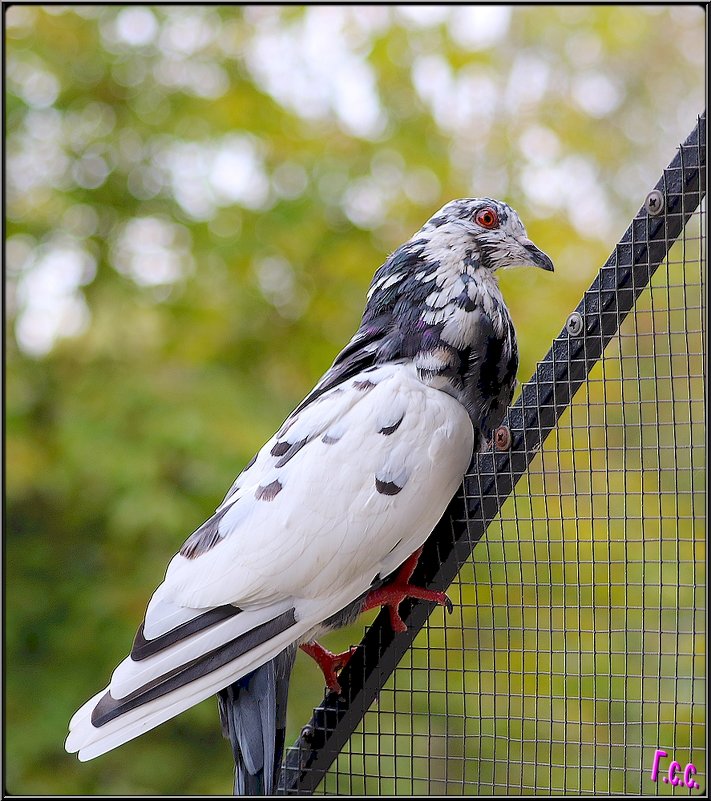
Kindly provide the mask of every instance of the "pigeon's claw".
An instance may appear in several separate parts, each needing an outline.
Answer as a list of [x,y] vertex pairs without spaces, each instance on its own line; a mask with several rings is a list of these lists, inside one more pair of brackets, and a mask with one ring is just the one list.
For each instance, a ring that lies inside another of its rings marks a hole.
[[347,663],[356,647],[351,647],[349,650],[336,654],[326,649],[317,642],[314,641],[300,645],[301,650],[302,650],[314,659],[322,671],[326,685],[330,692],[334,692],[340,695],[341,687],[337,675]]
[[450,614],[453,612],[453,605],[446,593],[419,587],[410,583],[410,579],[419,559],[422,550],[422,546],[410,556],[402,566],[393,581],[382,587],[371,591],[366,598],[362,612],[381,606],[387,607],[389,612],[392,630],[396,632],[405,632],[407,628],[399,613],[399,606],[406,598],[415,598],[434,602],[441,606],[445,607]]

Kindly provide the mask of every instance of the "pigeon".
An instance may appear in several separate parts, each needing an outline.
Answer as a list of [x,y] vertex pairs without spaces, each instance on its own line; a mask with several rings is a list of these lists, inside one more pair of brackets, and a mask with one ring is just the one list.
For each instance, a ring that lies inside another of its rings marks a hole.
[[449,201],[387,259],[373,277],[360,327],[317,384],[238,476],[214,514],[190,535],[169,564],[164,580],[152,595],[129,654],[114,671],[108,686],[84,704],[71,719],[65,747],[82,761],[92,759],[144,733],[216,693],[224,735],[230,739],[235,760],[235,793],[271,794],[277,785],[285,735],[289,677],[299,645],[318,660],[330,689],[338,690],[336,673],[348,657],[328,653],[316,640],[324,633],[354,620],[363,609],[388,605],[394,630],[404,628],[396,607],[407,596],[449,605],[447,596],[408,583],[423,544],[451,501],[475,452],[486,449],[513,396],[518,362],[516,334],[496,278],[497,269],[527,265],[553,271],[552,260],[529,239],[517,213],[506,203],[490,198],[466,198]]

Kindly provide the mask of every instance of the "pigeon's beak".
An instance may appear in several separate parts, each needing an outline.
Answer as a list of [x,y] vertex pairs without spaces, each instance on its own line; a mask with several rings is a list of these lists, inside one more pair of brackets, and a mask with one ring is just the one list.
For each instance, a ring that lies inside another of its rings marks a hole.
[[554,266],[548,255],[541,250],[530,240],[526,238],[523,238],[518,241],[522,246],[526,254],[526,263],[532,266],[538,267],[547,271],[554,271]]

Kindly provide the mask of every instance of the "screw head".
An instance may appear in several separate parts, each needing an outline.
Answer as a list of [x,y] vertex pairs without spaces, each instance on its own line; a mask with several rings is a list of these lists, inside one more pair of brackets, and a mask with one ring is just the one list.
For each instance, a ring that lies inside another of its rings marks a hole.
[[500,426],[495,432],[493,440],[496,450],[503,452],[510,450],[512,439],[510,429],[506,426]]
[[581,315],[577,312],[571,313],[566,322],[566,329],[571,336],[578,336],[583,330],[583,320]]
[[650,191],[645,200],[645,209],[650,216],[657,216],[663,212],[665,205],[664,195],[657,189]]

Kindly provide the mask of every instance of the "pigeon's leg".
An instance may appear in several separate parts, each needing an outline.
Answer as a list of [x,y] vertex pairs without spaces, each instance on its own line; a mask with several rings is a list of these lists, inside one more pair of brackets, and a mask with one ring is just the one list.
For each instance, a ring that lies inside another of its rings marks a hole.
[[429,590],[409,583],[422,551],[421,546],[402,565],[392,582],[370,592],[366,597],[362,611],[368,610],[380,606],[388,607],[392,629],[397,632],[403,632],[408,629],[398,612],[400,603],[407,598],[415,598],[432,601],[446,608],[450,614],[453,610],[452,602],[444,592]]
[[314,641],[300,645],[300,648],[306,653],[314,659],[322,671],[328,689],[332,692],[341,693],[341,687],[337,677],[337,672],[343,668],[350,658],[354,649],[350,649],[344,652],[335,654]]
[[[382,606],[388,607],[392,629],[397,632],[403,632],[408,629],[398,612],[400,603],[407,598],[415,598],[433,601],[446,608],[451,613],[453,609],[452,602],[444,592],[425,589],[409,583],[422,551],[421,547],[404,562],[391,582],[375,590],[370,591],[365,599],[361,612]],[[301,649],[315,660],[321,669],[329,691],[341,694],[341,687],[336,674],[343,668],[350,658],[354,648],[336,655],[316,642],[312,641],[301,645]]]

